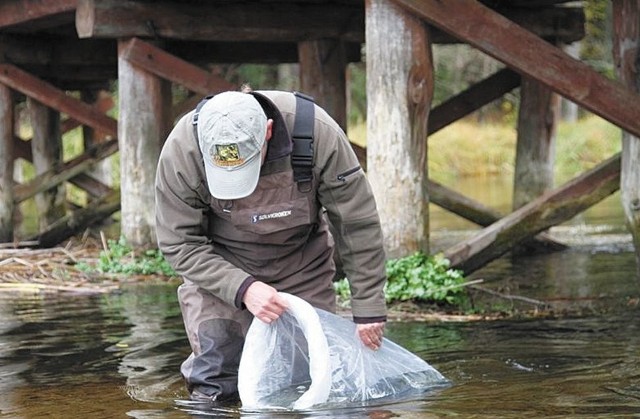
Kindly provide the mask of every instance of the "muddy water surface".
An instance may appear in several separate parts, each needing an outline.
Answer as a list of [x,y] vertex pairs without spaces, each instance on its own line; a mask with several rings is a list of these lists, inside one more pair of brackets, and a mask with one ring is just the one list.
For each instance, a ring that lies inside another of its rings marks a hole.
[[[423,358],[451,380],[451,386],[426,393],[422,397],[378,406],[301,413],[243,412],[235,406],[212,407],[190,404],[179,375],[179,365],[189,353],[173,285],[130,286],[117,293],[98,295],[31,294],[16,292],[0,292],[0,418],[99,418],[282,417],[425,418],[448,417],[478,418],[567,417],[640,417],[640,280],[636,274],[634,257],[620,220],[616,198],[609,199],[603,210],[597,208],[554,230],[553,234],[572,245],[571,250],[542,256],[498,259],[470,277],[483,280],[482,286],[498,294],[474,291],[474,302],[477,310],[501,308],[529,313],[539,308],[546,316],[485,321],[389,322],[386,336]],[[469,231],[459,232],[458,221],[434,212],[432,229],[440,231],[434,248],[459,240]],[[533,302],[507,296],[525,296]]]
[[529,258],[527,264],[498,261],[479,273],[493,278],[496,289],[516,291],[542,299],[551,295],[550,302],[580,297],[583,307],[578,314],[522,320],[515,319],[480,322],[393,322],[388,325],[388,337],[425,359],[451,380],[452,386],[425,395],[420,399],[345,411],[321,411],[292,415],[243,412],[232,406],[215,409],[188,404],[178,371],[180,363],[188,353],[174,288],[166,285],[133,287],[117,294],[90,296],[0,294],[0,417],[30,418],[45,417],[112,417],[167,418],[220,416],[235,417],[451,417],[591,417],[616,415],[623,417],[640,416],[640,312],[637,301],[640,291],[634,272],[633,256],[629,253],[589,253],[573,251],[560,256]]

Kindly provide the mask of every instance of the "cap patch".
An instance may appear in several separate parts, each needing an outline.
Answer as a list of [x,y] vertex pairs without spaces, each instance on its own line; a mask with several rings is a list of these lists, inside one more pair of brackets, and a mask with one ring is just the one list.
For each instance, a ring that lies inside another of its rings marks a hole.
[[241,158],[238,144],[234,143],[229,144],[215,144],[214,148],[211,149],[211,156],[214,163],[219,166],[228,167],[233,167],[238,166],[244,163],[244,159]]

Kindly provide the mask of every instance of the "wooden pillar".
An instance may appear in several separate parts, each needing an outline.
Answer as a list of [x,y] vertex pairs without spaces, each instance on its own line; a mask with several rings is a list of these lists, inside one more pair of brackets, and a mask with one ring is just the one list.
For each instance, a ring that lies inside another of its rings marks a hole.
[[171,121],[171,99],[170,84],[156,76],[132,64],[121,56],[129,41],[120,40],[118,44],[119,59],[118,66],[119,116],[118,133],[121,173],[121,226],[122,234],[127,242],[132,245],[147,247],[156,247],[154,190],[155,174],[162,142],[167,134]]
[[14,228],[13,221],[14,202],[13,195],[13,163],[14,159],[13,144],[14,140],[13,105],[13,101],[11,89],[4,84],[0,84],[0,242],[9,242],[13,241]]
[[[91,176],[105,185],[109,186],[113,186],[112,163],[111,159],[106,159],[95,165],[95,166],[89,173]],[[95,129],[87,125],[82,126],[83,141],[84,149],[86,150],[101,142],[101,138],[98,137]],[[85,102],[91,104],[95,104],[99,96],[99,92],[85,90],[81,92],[81,99]]]
[[555,140],[559,108],[559,96],[553,93],[550,89],[534,79],[524,76],[521,81],[519,114],[518,119],[516,156],[514,182],[513,209],[517,209],[532,201],[547,191],[553,189],[554,173]]
[[[62,142],[60,126],[60,116],[59,112],[50,108],[34,99],[27,97],[27,103],[33,135],[31,142],[34,168],[37,176],[50,170],[56,165],[62,163]],[[66,215],[65,203],[66,201],[64,184],[61,184],[35,196],[36,207],[38,215],[38,228],[40,232],[45,231],[49,225]]]
[[[613,49],[614,59],[617,75],[622,82],[633,92],[640,93],[640,0],[614,0],[613,5]],[[638,278],[640,278],[640,144],[640,138],[623,131],[622,142],[621,185],[621,197],[627,225],[634,242],[637,265]]]
[[[561,97],[560,100],[560,120],[568,122],[577,122],[579,115],[579,109],[578,105],[574,102],[568,99]],[[579,54],[580,46],[580,42],[575,42],[563,46],[563,50],[569,55],[574,58],[579,60],[580,58]]]
[[300,66],[300,79],[301,91],[314,97],[317,103],[323,107],[338,123],[346,131],[347,125],[346,96],[346,58],[344,44],[340,39],[324,39],[326,40],[303,41],[298,44],[298,50]]
[[426,27],[421,21],[388,0],[367,0],[366,5],[367,119],[367,161],[368,173],[379,209],[388,257],[401,257],[418,250],[428,253],[429,241],[427,147],[426,141],[428,116],[433,93],[433,65],[429,35]]

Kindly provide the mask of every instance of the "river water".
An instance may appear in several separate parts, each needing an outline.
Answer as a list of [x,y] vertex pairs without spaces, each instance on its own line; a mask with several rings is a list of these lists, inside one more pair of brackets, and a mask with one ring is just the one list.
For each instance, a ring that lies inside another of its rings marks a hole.
[[[640,417],[640,281],[636,276],[635,260],[621,221],[616,197],[553,231],[556,237],[571,244],[570,250],[546,255],[500,258],[469,277],[494,294],[477,289],[473,293],[476,310],[499,307],[530,315],[477,321],[447,319],[387,323],[387,337],[426,360],[451,381],[450,386],[425,393],[423,397],[383,405],[339,410],[284,414],[244,412],[233,406],[213,408],[190,404],[179,375],[179,365],[189,353],[173,284],[128,285],[119,292],[99,295],[0,293],[0,418],[125,418],[256,417],[264,418],[339,417],[367,418],[506,417]],[[434,249],[470,234],[465,223],[434,210]]]

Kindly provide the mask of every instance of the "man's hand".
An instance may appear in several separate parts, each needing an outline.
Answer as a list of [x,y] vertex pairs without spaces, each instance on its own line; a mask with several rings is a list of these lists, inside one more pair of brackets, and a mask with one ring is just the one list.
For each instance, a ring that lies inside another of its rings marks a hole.
[[383,335],[384,333],[385,323],[383,322],[375,323],[357,324],[356,330],[363,344],[373,350],[379,349],[382,344]]
[[249,311],[260,320],[268,324],[278,319],[283,312],[288,308],[288,304],[286,300],[279,295],[276,289],[260,281],[256,281],[249,286],[243,297],[243,301]]

